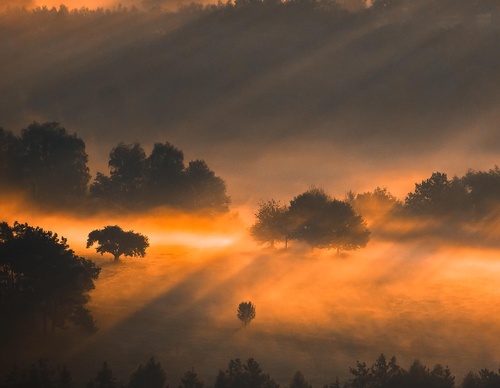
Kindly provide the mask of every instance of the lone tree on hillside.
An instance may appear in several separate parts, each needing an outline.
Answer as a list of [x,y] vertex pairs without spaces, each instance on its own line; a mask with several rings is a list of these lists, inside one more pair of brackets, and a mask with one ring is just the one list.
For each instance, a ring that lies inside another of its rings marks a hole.
[[124,232],[119,226],[115,225],[116,226],[107,226],[99,230],[94,230],[88,234],[87,248],[91,247],[94,243],[98,244],[96,251],[102,255],[105,253],[111,253],[114,257],[114,261],[118,261],[121,255],[133,257],[144,257],[146,254],[146,250],[149,246],[149,242],[147,237],[133,231]]
[[242,302],[240,303],[238,308],[237,315],[238,319],[245,325],[245,327],[255,318],[256,314],[255,309],[255,305],[254,305],[249,301],[247,302]]

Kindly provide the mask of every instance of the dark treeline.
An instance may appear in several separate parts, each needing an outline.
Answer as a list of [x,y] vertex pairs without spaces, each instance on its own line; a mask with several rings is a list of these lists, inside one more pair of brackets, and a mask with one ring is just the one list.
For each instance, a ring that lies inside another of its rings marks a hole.
[[[74,383],[69,369],[65,366],[53,368],[43,359],[27,368],[21,368],[14,366],[0,382],[0,387],[11,388],[67,388],[85,386],[89,388],[165,388],[169,387],[188,388],[279,388],[280,384],[276,383],[269,374],[264,372],[258,362],[252,358],[243,363],[240,359],[231,359],[226,369],[218,371],[213,385],[206,384],[203,378],[192,368],[183,374],[179,384],[168,384],[168,374],[159,362],[152,357],[146,364],[141,364],[131,373],[128,383],[118,379],[114,374],[108,362],[104,362],[95,376],[89,376],[86,385]],[[432,369],[416,360],[406,369],[398,365],[395,356],[388,360],[382,353],[370,367],[364,362],[357,362],[355,367],[349,367],[351,378],[341,383],[337,377],[333,383],[323,385],[322,388],[461,388],[497,388],[500,384],[500,373],[483,368],[479,373],[469,372],[458,385],[449,368],[437,363]],[[284,388],[313,388],[313,386],[300,371],[296,371]]]
[[404,201],[400,201],[384,188],[377,187],[374,191],[357,194],[350,191],[347,195],[347,201],[357,210],[363,214],[379,215],[384,214],[399,217],[430,217],[459,223],[498,219],[500,207],[500,169],[496,166],[486,171],[469,169],[462,177],[455,176],[450,179],[445,172],[433,172],[430,177],[415,184],[414,191],[408,193]]
[[190,161],[185,167],[183,152],[168,142],[154,144],[151,154],[147,155],[139,143],[128,144],[120,143],[111,150],[108,163],[110,171],[109,175],[98,172],[93,182],[87,166],[88,159],[84,141],[75,134],[71,135],[57,123],[33,123],[21,131],[21,136],[15,136],[12,132],[0,129],[0,182],[5,189],[19,190],[25,193],[31,200],[40,205],[54,205],[65,208],[79,205],[87,209],[101,209],[118,205],[122,209],[145,209],[163,205],[188,210],[227,211],[230,200],[226,195],[226,183],[212,171],[203,160]]

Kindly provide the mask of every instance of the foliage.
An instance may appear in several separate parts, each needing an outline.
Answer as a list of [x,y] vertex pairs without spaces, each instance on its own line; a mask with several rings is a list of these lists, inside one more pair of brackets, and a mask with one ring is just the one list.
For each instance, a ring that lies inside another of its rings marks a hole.
[[326,248],[336,248],[338,253],[341,250],[352,250],[366,246],[368,241],[370,232],[361,216],[356,214],[350,205],[346,202],[330,198],[323,190],[317,189],[312,189],[297,196],[291,201],[289,209],[291,222],[294,224],[294,238],[306,242],[313,247]]
[[415,184],[415,190],[407,195],[405,202],[405,206],[411,213],[418,214],[423,214],[442,215],[463,212],[463,209],[467,209],[467,192],[457,177],[450,181],[445,173],[434,172],[429,179],[423,181],[419,184]]
[[251,301],[247,301],[249,302],[241,302],[238,307],[237,314],[238,319],[245,325],[245,327],[255,318],[256,314],[255,304],[254,306]]
[[101,369],[97,373],[96,377],[87,384],[87,388],[117,388],[120,386],[117,382],[114,376],[112,371],[109,367],[107,362],[105,361],[102,365]]
[[372,192],[368,191],[357,195],[353,192],[348,192],[346,200],[358,214],[362,214],[366,217],[370,217],[376,220],[384,217],[388,215],[392,215],[398,213],[401,209],[402,203],[385,188],[376,187]]
[[189,369],[191,370],[186,371],[184,375],[181,379],[181,384],[177,387],[180,388],[204,388],[204,381],[199,378],[197,373],[194,370],[194,368]]
[[0,224],[0,308],[4,317],[9,317],[5,321],[17,328],[25,326],[35,332],[47,333],[49,322],[52,332],[57,328],[65,328],[67,323],[72,323],[91,331],[95,330],[94,321],[89,311],[85,306],[90,299],[89,293],[94,287],[94,282],[98,277],[100,270],[93,262],[78,256],[70,249],[65,238],[60,239],[57,235],[38,227],[32,227],[27,224],[14,223],[12,227],[5,222]]
[[121,255],[132,257],[144,257],[146,254],[146,250],[149,246],[148,238],[139,233],[132,231],[125,232],[119,226],[115,225],[116,226],[106,226],[102,229],[94,230],[89,233],[87,241],[87,248],[91,247],[94,243],[97,243],[96,251],[102,255],[105,253],[111,253],[113,256],[115,261],[118,261]]
[[161,366],[162,365],[153,358],[151,358],[144,367],[141,363],[137,370],[133,372],[130,378],[129,385],[130,388],[142,388],[146,387],[151,388],[162,388],[166,387],[166,373]]
[[448,368],[444,368],[440,364],[436,364],[432,370],[428,368],[417,360],[406,370],[397,365],[395,356],[388,362],[383,353],[370,368],[367,365],[358,361],[355,368],[350,368],[350,372],[354,377],[347,382],[345,388],[397,388],[401,387],[424,388],[454,388],[454,378]]
[[193,210],[227,211],[230,201],[226,193],[226,183],[213,172],[203,160],[197,160],[189,162],[188,166],[184,167],[183,152],[167,142],[155,144],[151,154],[147,157],[139,143],[127,145],[122,143],[112,149],[109,158],[110,177],[98,172],[94,181],[89,188],[91,197],[132,207],[147,207],[165,205]]
[[252,358],[247,360],[246,364],[243,364],[240,359],[231,359],[225,372],[220,370],[216,378],[214,388],[279,388],[279,385],[274,382],[269,375],[264,373],[257,362]]
[[73,387],[71,374],[65,366],[55,369],[49,366],[46,359],[40,359],[37,364],[32,364],[30,368],[25,369],[21,369],[15,366],[9,371],[4,380],[0,385],[6,388],[69,388]]
[[21,137],[16,137],[11,133],[0,128],[0,180],[7,185],[16,188],[22,189],[38,202],[62,205],[67,204],[73,204],[85,198],[90,176],[87,165],[88,159],[83,141],[75,135],[68,134],[65,128],[54,122],[49,122],[42,124],[35,122],[21,131]]
[[283,241],[287,244],[289,239],[294,239],[305,242],[313,247],[326,248],[336,248],[338,253],[341,250],[351,250],[363,247],[367,244],[370,232],[361,216],[355,213],[352,207],[348,202],[331,199],[322,189],[312,189],[297,196],[291,201],[289,207],[282,205],[278,201],[271,200],[261,204],[259,210],[256,214],[257,221],[250,229],[251,234],[258,242],[269,242],[273,245],[275,241]]
[[465,376],[463,381],[461,385],[462,388],[495,388],[500,386],[500,368],[498,372],[491,371],[488,369],[481,369],[478,374],[470,372]]
[[296,371],[289,385],[289,388],[312,388],[312,385],[308,382],[300,371]]
[[276,242],[285,242],[286,247],[291,236],[291,226],[288,217],[288,207],[272,199],[266,202],[262,202],[259,207],[258,211],[255,215],[258,221],[250,228],[250,233],[253,238],[260,243],[264,243],[269,242],[273,247]]

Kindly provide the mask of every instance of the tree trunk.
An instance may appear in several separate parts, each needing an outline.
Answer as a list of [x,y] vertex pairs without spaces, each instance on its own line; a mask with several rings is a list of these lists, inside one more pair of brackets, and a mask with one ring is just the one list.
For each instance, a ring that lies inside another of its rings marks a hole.
[[114,262],[118,262],[119,260],[120,254],[114,254]]

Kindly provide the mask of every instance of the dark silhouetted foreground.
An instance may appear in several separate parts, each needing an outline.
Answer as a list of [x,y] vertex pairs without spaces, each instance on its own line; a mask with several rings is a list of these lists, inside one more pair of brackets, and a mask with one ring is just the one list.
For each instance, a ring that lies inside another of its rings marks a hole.
[[89,293],[94,287],[94,282],[98,277],[100,269],[91,261],[75,255],[66,243],[66,239],[59,238],[57,234],[26,224],[15,223],[12,227],[3,221],[0,226],[0,338],[14,342],[20,335],[34,336],[43,335],[58,328],[65,328],[70,322],[91,332],[95,330],[94,320],[89,310],[85,307],[90,298]]
[[[478,373],[470,372],[465,376],[460,384],[456,385],[455,378],[447,367],[437,364],[431,369],[416,359],[407,370],[396,363],[395,356],[388,360],[382,353],[372,365],[368,366],[363,362],[357,362],[355,367],[349,368],[352,377],[342,384],[337,377],[333,383],[323,385],[322,388],[481,388],[498,388],[500,384],[500,372],[483,369]],[[0,381],[0,387],[11,388],[68,388],[80,386],[73,382],[70,371],[65,366],[56,368],[49,366],[46,360],[41,360],[29,368],[23,369],[15,366]],[[167,373],[159,362],[152,358],[144,365],[140,365],[130,376],[128,383],[119,382],[106,361],[95,377],[89,380],[86,388],[164,388],[175,385],[167,385]],[[228,364],[227,369],[219,371],[215,378],[214,388],[280,388],[279,384],[274,381],[269,374],[264,372],[257,361],[251,358],[244,363],[239,359],[231,359]],[[179,388],[199,388],[210,387],[197,374],[193,367],[181,377]],[[285,388],[313,388],[312,384],[308,382],[300,371],[296,371]]]

